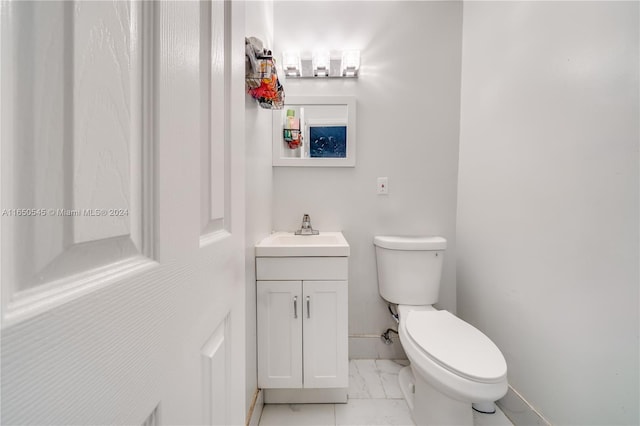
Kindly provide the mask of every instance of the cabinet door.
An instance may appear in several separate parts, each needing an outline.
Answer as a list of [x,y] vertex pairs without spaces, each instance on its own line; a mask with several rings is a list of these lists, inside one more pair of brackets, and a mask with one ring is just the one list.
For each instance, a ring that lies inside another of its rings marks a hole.
[[348,386],[348,344],[347,281],[304,281],[303,286],[304,310],[304,388],[335,388]]
[[302,388],[302,318],[303,314],[302,289],[302,281],[257,281],[257,309],[258,359],[258,387],[263,388]]

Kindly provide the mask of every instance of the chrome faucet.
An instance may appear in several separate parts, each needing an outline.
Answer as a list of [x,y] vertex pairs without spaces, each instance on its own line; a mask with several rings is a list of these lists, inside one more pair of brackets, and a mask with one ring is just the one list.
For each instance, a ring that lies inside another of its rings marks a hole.
[[311,225],[310,217],[308,214],[304,214],[302,220],[301,229],[295,231],[295,235],[318,235],[319,231],[313,229]]

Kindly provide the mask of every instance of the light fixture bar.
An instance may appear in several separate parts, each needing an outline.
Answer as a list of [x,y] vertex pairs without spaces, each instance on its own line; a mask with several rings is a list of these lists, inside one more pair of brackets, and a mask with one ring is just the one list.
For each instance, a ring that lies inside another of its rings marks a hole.
[[332,55],[327,51],[316,51],[311,54],[302,55],[298,52],[289,51],[284,53],[282,63],[284,74],[287,78],[357,78],[359,73],[360,63],[360,52],[356,50],[349,50],[342,52],[333,52],[339,55]]

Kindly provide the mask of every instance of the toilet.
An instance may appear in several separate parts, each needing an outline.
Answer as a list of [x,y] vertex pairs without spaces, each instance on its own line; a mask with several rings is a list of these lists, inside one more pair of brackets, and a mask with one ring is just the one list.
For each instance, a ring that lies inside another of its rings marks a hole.
[[374,241],[376,253],[379,293],[387,301],[397,305],[399,325],[398,330],[401,344],[410,362],[409,366],[402,369],[399,374],[400,385],[416,425],[473,425],[472,406],[481,412],[492,412],[493,402],[504,396],[508,387],[506,361],[497,346],[482,332],[445,310],[437,310],[432,305],[438,301],[442,265],[447,242],[443,237],[417,237],[375,236]]

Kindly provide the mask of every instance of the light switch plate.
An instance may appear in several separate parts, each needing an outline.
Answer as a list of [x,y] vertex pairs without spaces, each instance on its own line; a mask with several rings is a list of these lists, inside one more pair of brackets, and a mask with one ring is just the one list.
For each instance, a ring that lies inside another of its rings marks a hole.
[[389,193],[388,186],[388,177],[378,177],[377,180],[377,194],[380,195],[386,195]]

